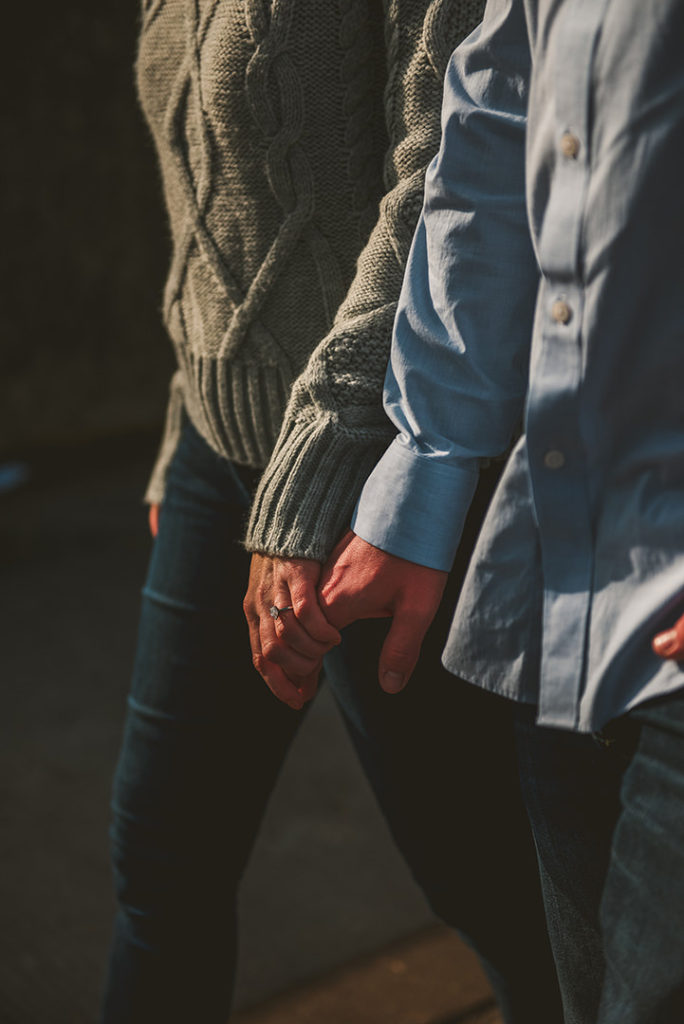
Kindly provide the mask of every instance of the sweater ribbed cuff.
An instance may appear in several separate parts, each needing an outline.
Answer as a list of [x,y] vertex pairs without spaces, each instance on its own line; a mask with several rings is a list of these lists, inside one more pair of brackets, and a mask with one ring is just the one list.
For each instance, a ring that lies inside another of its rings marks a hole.
[[338,417],[330,414],[325,417],[296,421],[289,432],[282,434],[273,456],[263,475],[253,503],[245,541],[246,550],[276,556],[325,561],[339,538],[349,526],[355,505],[365,481],[393,435],[392,427],[352,429],[341,424]]

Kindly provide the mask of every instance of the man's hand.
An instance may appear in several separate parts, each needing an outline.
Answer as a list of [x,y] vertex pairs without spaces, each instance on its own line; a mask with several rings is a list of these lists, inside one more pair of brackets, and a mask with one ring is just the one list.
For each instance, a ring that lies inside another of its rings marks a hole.
[[662,632],[654,637],[652,644],[653,649],[656,654],[665,659],[676,660],[684,660],[684,616],[682,616],[671,629]]
[[[319,562],[305,559],[274,558],[254,553],[251,563],[248,589],[243,604],[248,624],[254,665],[274,694],[293,708],[299,709],[315,695],[323,655],[341,641],[340,633],[329,622],[320,607],[316,590],[322,567]],[[275,621],[269,612],[273,606],[284,610]]]
[[392,616],[392,624],[381,653],[378,672],[381,688],[390,694],[400,691],[408,681],[418,659],[423,638],[437,611],[448,576],[446,572],[428,568],[383,552],[349,531],[333,551],[321,575],[319,593],[327,618],[340,629],[358,619]]

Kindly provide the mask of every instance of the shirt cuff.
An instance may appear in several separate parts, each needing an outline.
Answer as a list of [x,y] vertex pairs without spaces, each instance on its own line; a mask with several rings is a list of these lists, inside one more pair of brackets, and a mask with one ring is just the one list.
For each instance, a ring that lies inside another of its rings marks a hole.
[[473,459],[459,464],[438,462],[435,457],[422,455],[409,450],[398,437],[387,450],[365,483],[352,520],[352,530],[365,541],[391,554],[430,568],[449,571],[453,564],[467,513],[479,478],[479,462]]

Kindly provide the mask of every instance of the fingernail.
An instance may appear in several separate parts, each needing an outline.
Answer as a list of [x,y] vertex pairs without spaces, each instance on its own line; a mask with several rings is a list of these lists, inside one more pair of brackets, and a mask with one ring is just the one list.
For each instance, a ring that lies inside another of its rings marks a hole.
[[673,629],[657,635],[653,641],[653,648],[656,654],[666,657],[670,656],[676,649],[677,645],[677,632]]
[[404,676],[398,672],[388,671],[383,674],[383,688],[389,692],[397,692],[402,689],[404,682]]

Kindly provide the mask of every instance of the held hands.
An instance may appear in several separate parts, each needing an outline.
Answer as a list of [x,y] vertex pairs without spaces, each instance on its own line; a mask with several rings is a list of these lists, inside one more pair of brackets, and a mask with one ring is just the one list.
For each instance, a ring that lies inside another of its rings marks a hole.
[[[299,711],[315,694],[323,656],[342,639],[338,630],[361,618],[392,617],[393,621],[381,653],[379,668],[380,686],[388,693],[397,693],[407,683],[418,658],[422,640],[436,612],[448,575],[382,552],[348,530],[338,544],[324,567],[314,560],[273,558],[255,553],[252,557],[248,589],[242,606],[248,623],[254,665],[276,697]],[[152,504],[149,509],[149,526],[152,537],[158,533],[160,505]],[[273,618],[270,608],[289,609]],[[681,623],[684,652],[684,617]]]
[[[422,640],[439,605],[448,574],[421,566],[381,551],[348,531],[338,544],[326,565],[303,559],[283,559],[257,555],[252,558],[249,587],[244,604],[255,666],[276,696],[294,708],[299,708],[314,695],[323,655],[341,639],[338,630],[360,618],[392,617],[393,621],[381,653],[379,668],[380,685],[387,693],[396,693],[406,684],[417,661]],[[291,609],[273,619],[270,612],[272,606]]]

